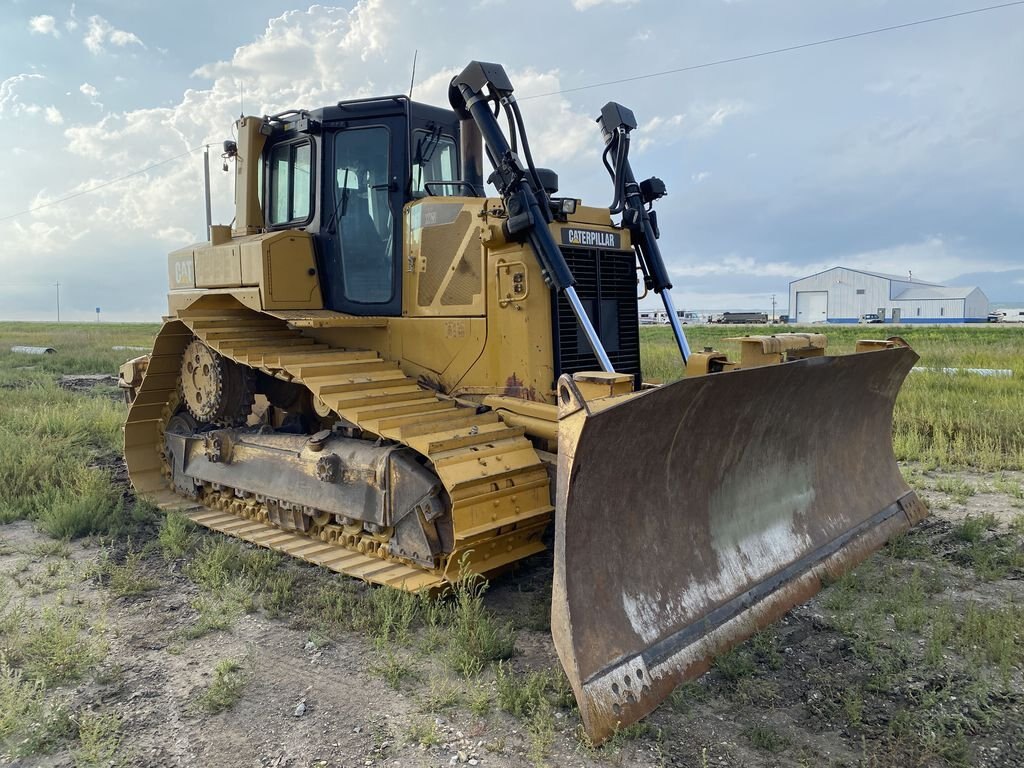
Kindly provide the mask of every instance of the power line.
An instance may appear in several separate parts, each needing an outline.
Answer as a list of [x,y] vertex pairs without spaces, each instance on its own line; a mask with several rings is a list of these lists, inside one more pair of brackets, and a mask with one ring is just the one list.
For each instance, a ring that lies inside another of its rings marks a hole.
[[5,221],[49,207],[63,203],[76,198],[99,190],[187,156],[209,145],[200,145],[175,156],[164,159],[140,169],[116,178],[105,181],[88,188],[16,213],[10,214],[0,217],[0,222]]
[[937,22],[1017,6],[1024,5],[1024,0],[1016,0],[1010,2],[943,15],[829,38],[795,45],[727,58],[656,72],[643,74],[555,91],[519,97],[520,101],[542,98],[646,79],[708,68],[725,64],[740,62],[829,44]]

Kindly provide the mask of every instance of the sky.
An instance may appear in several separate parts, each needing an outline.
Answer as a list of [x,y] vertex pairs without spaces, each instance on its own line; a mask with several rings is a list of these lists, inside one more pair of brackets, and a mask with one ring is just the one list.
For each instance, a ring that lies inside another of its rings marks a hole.
[[[447,81],[472,59],[501,62],[515,83],[537,163],[559,172],[561,191],[595,206],[611,203],[612,188],[600,160],[603,144],[594,119],[607,100],[626,104],[639,118],[631,155],[638,178],[657,175],[670,191],[657,207],[677,308],[770,308],[773,293],[784,312],[790,280],[836,265],[900,274],[952,285],[980,285],[992,301],[1024,304],[1024,5],[743,61],[580,90],[584,86],[715,61],[981,7],[986,0],[494,0],[361,0],[334,6],[252,0],[246,3],[0,0],[0,319],[53,319],[59,281],[62,319],[104,320],[157,320],[166,310],[166,253],[205,238],[202,151],[188,151],[212,142],[213,222],[229,223],[233,215],[231,175],[220,172],[219,147],[238,115],[323,106],[347,98],[408,91],[413,52],[419,50],[414,98],[446,106]],[[96,186],[155,164],[160,166],[89,192]]]

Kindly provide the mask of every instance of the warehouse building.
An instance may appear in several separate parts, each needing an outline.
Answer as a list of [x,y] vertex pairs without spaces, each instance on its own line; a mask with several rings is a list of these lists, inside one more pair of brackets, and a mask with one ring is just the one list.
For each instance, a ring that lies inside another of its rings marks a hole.
[[834,268],[790,282],[790,322],[805,323],[827,322],[836,323],[856,323],[864,315],[877,314],[882,321],[894,323],[943,323],[986,322],[990,302],[978,287],[949,287],[912,278],[840,267]]

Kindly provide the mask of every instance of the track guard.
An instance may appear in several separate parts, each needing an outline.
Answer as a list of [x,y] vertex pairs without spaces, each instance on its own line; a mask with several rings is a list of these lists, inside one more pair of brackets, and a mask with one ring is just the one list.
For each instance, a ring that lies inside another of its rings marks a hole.
[[824,579],[837,577],[925,516],[928,511],[901,477],[891,446],[892,411],[901,383],[918,357],[910,348],[902,347],[837,357],[826,357],[697,377],[628,397],[586,398],[580,383],[565,375],[558,383],[560,407],[552,625],[555,646],[574,690],[588,735],[596,744],[655,709],[681,681],[701,675],[719,655],[818,592]]

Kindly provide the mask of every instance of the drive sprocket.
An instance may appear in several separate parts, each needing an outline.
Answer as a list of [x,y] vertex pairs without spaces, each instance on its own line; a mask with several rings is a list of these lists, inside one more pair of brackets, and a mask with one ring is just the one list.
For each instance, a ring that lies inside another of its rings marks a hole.
[[215,352],[200,340],[194,339],[187,346],[182,357],[181,380],[182,395],[187,410],[198,422],[226,426],[236,426],[244,424],[254,402],[254,372],[249,368],[239,364]]

